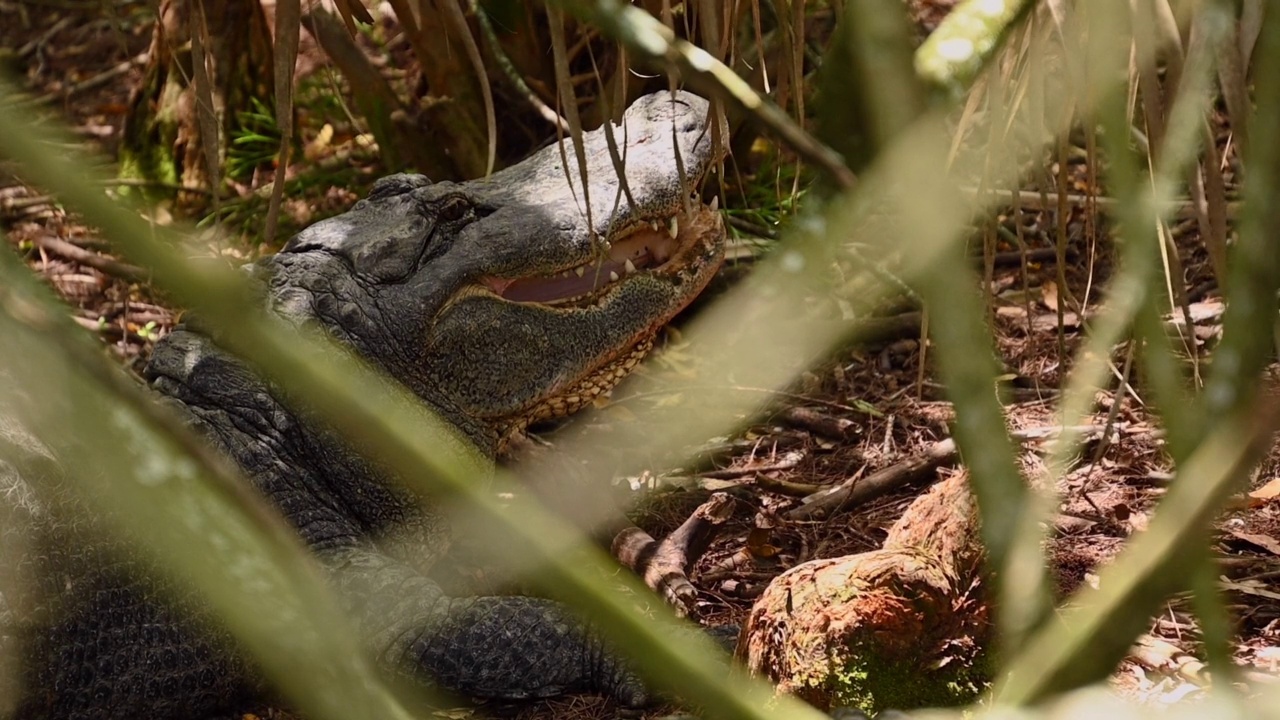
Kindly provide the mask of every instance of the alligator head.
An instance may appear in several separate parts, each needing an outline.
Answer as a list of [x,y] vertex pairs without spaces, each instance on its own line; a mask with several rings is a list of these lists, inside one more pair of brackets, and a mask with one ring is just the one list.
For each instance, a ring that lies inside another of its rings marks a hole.
[[421,176],[399,175],[384,178],[349,212],[310,226],[259,268],[268,270],[271,302],[278,312],[296,322],[317,322],[400,380],[486,449],[493,449],[531,422],[570,413],[612,387],[646,354],[657,331],[700,292],[722,262],[724,231],[717,213],[698,199],[696,187],[718,156],[707,122],[707,101],[683,92],[653,94],[637,101],[612,131],[625,168],[626,184],[619,181],[602,128],[584,135],[587,183],[583,187],[572,145],[546,147],[524,162],[479,181],[431,183]]

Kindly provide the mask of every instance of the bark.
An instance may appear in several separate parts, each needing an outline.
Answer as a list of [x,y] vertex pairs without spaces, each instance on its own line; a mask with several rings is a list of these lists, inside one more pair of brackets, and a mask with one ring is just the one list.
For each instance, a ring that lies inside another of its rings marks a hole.
[[[251,98],[258,98],[266,108],[274,107],[271,39],[265,16],[258,0],[161,0],[143,82],[132,97],[124,128],[121,152],[122,175],[206,191],[214,191],[207,166],[197,107],[192,39],[201,6],[207,31],[203,40],[217,125],[220,135],[216,140],[219,162],[225,162],[227,146],[239,123],[238,114],[252,107]],[[189,212],[199,211],[210,195],[193,192],[178,194],[179,209]],[[221,177],[221,167],[214,175]]]
[[[469,179],[483,176],[486,166],[488,140],[480,82],[489,82],[487,77],[480,76],[468,61],[461,38],[439,3],[420,2],[415,4],[408,0],[391,0],[391,4],[416,56],[418,79],[410,120],[419,133],[422,142],[435,142],[447,148],[452,167],[448,177],[434,179]],[[474,38],[476,34],[469,18],[469,28]]]
[[982,596],[982,550],[975,507],[967,486],[967,475],[960,474],[941,483],[915,501],[891,530],[882,549],[854,556],[807,562],[776,578],[757,601],[745,624],[737,651],[753,675],[764,675],[778,684],[780,691],[792,693],[822,709],[845,705],[873,713],[888,708],[952,705],[970,701],[982,688],[985,678],[984,648],[989,634],[988,608]]

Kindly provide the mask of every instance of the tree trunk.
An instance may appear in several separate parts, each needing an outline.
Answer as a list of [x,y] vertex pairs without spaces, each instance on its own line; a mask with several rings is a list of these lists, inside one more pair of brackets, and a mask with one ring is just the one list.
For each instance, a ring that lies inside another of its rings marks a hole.
[[[254,108],[254,97],[269,114],[274,106],[271,35],[259,0],[160,0],[158,20],[154,31],[143,82],[133,96],[126,119],[121,150],[121,175],[167,184],[175,184],[198,192],[179,192],[178,207],[185,212],[198,212],[205,206],[209,193],[218,189],[213,179],[222,177],[230,140],[240,131],[244,119],[242,114]],[[219,138],[213,140],[219,167],[209,171],[199,119],[192,40],[202,16],[206,32],[201,34]]]
[[940,483],[913,503],[891,530],[882,549],[857,555],[805,563],[776,578],[756,602],[744,626],[737,652],[753,674],[768,676],[784,692],[792,693],[823,709],[848,705],[872,714],[886,708],[957,705],[969,701],[981,691],[986,681],[985,645],[989,635],[989,612],[982,596],[982,551],[975,508],[963,473]]

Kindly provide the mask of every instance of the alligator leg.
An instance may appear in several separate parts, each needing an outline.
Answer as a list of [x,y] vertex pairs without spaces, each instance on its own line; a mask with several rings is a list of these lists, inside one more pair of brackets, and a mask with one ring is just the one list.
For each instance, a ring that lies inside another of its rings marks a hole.
[[[405,494],[384,485],[369,464],[326,435],[295,437],[270,395],[243,391],[254,388],[252,376],[241,375],[241,385],[217,381],[235,366],[221,366],[222,374],[188,375],[185,385],[165,384],[194,413],[190,421],[242,467],[257,469],[253,483],[295,528],[320,561],[335,592],[378,662],[397,674],[465,695],[501,699],[543,697],[573,690],[610,694],[629,707],[647,700],[640,682],[604,648],[601,637],[555,602],[521,597],[451,598],[404,557],[418,563],[420,555],[440,551],[434,513],[421,513]],[[206,350],[203,359],[208,364],[228,356]],[[188,364],[161,366],[166,372],[184,371]],[[321,467],[309,465],[310,457],[322,458]],[[273,439],[266,449],[261,437]],[[406,544],[413,556],[403,555]],[[222,408],[235,407],[234,415]]]
[[401,670],[414,669],[423,684],[474,697],[513,700],[547,697],[570,692],[600,692],[611,696],[627,708],[646,705],[651,700],[641,681],[606,646],[602,638],[560,604],[549,600],[517,596],[457,598],[446,597],[438,586],[412,568],[368,547],[352,547],[323,553],[322,558],[333,577],[339,594],[382,662]]

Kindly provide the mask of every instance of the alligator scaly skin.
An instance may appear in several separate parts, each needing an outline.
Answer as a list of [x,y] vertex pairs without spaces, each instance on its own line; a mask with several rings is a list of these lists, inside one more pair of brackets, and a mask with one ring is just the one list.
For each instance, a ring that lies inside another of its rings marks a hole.
[[[401,382],[487,453],[530,420],[564,411],[565,399],[608,388],[647,348],[655,332],[703,288],[722,257],[723,230],[715,220],[685,254],[659,271],[638,271],[594,292],[593,302],[574,309],[505,301],[488,291],[512,280],[556,273],[602,256],[602,243],[624,231],[677,213],[717,155],[706,126],[707,103],[687,93],[663,93],[639,99],[614,131],[626,159],[627,193],[620,186],[601,130],[586,135],[589,193],[560,166],[560,149],[549,147],[523,163],[481,181],[433,184],[411,174],[385,178],[348,213],[317,223],[250,271],[272,311],[297,324],[319,325]],[[146,372],[153,388],[216,448],[237,463],[254,485],[294,527],[318,560],[375,656],[396,674],[469,696],[518,700],[576,691],[606,692],[628,707],[649,701],[644,688],[589,627],[553,601],[524,597],[448,597],[423,573],[428,560],[448,547],[444,520],[410,502],[396,483],[313,423],[238,360],[196,328],[179,328],[158,344]],[[0,656],[22,660],[16,716],[19,720],[210,717],[235,711],[270,695],[192,594],[156,578],[126,549],[79,530],[93,519],[73,518],[76,504],[10,502],[0,514],[0,547],[17,577],[35,578],[16,600],[0,571]],[[39,440],[0,423],[0,487],[11,500],[28,492],[60,494],[64,471]]]

